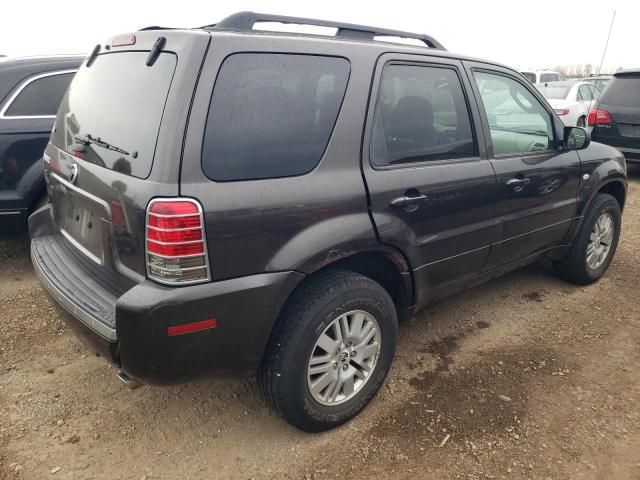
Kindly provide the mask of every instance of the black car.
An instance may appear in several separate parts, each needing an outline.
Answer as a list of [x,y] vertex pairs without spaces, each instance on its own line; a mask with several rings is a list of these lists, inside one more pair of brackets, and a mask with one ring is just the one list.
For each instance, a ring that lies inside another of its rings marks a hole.
[[[192,30],[150,29],[120,36],[97,46],[79,70],[64,98],[43,161],[52,204],[29,217],[32,260],[39,277],[74,329],[119,367],[123,381],[162,384],[217,374],[256,373],[269,401],[291,424],[316,432],[343,423],[365,407],[383,383],[393,359],[399,322],[432,302],[539,259],[550,259],[561,277],[579,284],[593,283],[605,273],[617,246],[626,191],[625,162],[618,150],[592,142],[583,128],[566,128],[544,99],[520,73],[501,65],[452,54],[430,36],[317,20],[238,13],[213,26]],[[265,32],[252,29],[262,21],[334,26],[337,36]],[[400,45],[376,40],[387,35],[421,40],[425,47]]]
[[640,69],[634,70],[622,70],[614,74],[600,97],[598,106],[590,111],[588,118],[588,124],[592,129],[591,136],[595,140],[615,147],[625,155],[627,161],[640,163]]
[[0,231],[26,227],[27,217],[46,196],[42,159],[43,153],[49,139],[59,104],[75,72],[81,63],[84,57],[76,56],[38,57],[5,60],[0,65]]

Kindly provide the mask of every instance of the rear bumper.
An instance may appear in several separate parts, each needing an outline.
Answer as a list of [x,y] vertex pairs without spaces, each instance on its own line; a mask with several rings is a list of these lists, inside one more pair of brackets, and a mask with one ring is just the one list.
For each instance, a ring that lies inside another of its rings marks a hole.
[[[60,234],[40,228],[40,236],[33,235],[37,229],[32,228],[31,253],[34,267],[43,285],[63,313],[63,317],[77,335],[135,379],[143,383],[156,384],[173,383],[220,374],[239,373],[253,373],[259,366],[277,316],[282,306],[303,275],[296,272],[274,272],[185,287],[165,287],[146,279],[122,292],[103,279],[97,282],[96,275],[74,257],[72,248]],[[209,319],[216,319],[217,328],[169,337],[168,328]],[[44,208],[33,215],[48,215]],[[30,225],[35,222],[32,216]]]

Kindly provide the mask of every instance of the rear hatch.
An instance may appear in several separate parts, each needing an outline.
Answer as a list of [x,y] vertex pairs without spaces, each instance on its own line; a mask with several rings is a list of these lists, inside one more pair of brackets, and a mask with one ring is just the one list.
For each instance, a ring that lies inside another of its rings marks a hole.
[[100,46],[100,53],[82,65],[62,101],[45,155],[45,168],[56,227],[69,245],[77,251],[85,261],[133,281],[140,281],[145,276],[145,213],[150,199],[159,196],[177,196],[179,192],[179,174],[182,145],[186,123],[197,78],[210,38],[209,34],[201,31],[158,31],[139,32],[114,38],[109,44]]
[[592,134],[593,140],[617,147],[623,150],[628,149],[636,150],[640,149],[640,71],[632,72],[619,72],[615,74],[600,97],[598,109],[608,112],[611,121],[595,124]]

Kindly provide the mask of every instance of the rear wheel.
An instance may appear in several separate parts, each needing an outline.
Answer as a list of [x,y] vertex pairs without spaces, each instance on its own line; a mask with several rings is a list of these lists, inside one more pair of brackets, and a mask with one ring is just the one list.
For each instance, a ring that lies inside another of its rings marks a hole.
[[621,209],[615,198],[607,194],[598,194],[593,201],[586,214],[582,225],[567,256],[560,261],[554,263],[554,270],[562,278],[571,282],[584,285],[592,283],[600,279],[606,271],[612,259],[618,244],[621,226]]
[[577,126],[580,127],[584,128],[586,125],[586,120],[585,116],[582,116],[578,118],[577,122]]
[[270,342],[259,378],[266,395],[276,410],[290,423],[303,430],[313,432],[326,430],[342,424],[357,415],[372,399],[384,381],[393,359],[397,334],[397,317],[393,301],[383,287],[367,277],[348,271],[329,271],[311,279],[296,292],[285,308]]

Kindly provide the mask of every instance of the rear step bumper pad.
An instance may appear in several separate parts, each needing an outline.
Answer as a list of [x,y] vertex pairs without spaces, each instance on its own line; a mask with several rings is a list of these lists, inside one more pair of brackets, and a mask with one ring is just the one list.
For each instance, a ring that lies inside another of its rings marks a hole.
[[62,307],[87,327],[113,343],[117,338],[115,323],[115,311],[116,297],[105,291],[95,288],[89,288],[82,282],[74,281],[78,274],[72,271],[72,264],[65,254],[60,236],[51,235],[32,239],[31,246],[31,256],[33,265],[37,275],[46,289]]

